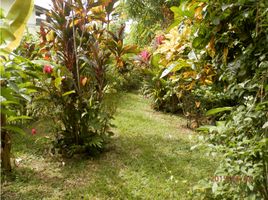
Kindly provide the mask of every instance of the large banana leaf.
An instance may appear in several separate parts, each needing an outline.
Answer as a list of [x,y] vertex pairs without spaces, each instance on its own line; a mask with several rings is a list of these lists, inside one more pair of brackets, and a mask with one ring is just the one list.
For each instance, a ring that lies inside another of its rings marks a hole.
[[[6,17],[2,19],[4,22],[2,26],[1,25],[1,30],[5,30],[5,33],[1,39],[1,43],[0,54],[3,55],[7,55],[5,54],[12,52],[19,45],[21,40],[28,20],[32,13],[34,4],[34,0],[16,0],[12,5]],[[8,32],[6,31],[9,30]]]

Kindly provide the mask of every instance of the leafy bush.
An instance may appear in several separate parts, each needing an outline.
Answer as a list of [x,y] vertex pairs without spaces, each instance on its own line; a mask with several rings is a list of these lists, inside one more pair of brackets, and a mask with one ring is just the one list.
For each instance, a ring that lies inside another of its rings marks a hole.
[[29,119],[29,117],[23,114],[23,107],[26,101],[30,101],[30,93],[37,91],[27,83],[31,74],[24,71],[28,66],[28,63],[25,64],[25,59],[19,57],[12,53],[12,52],[19,44],[28,19],[33,9],[33,1],[30,0],[23,2],[17,0],[12,5],[6,17],[2,15],[2,8],[1,11],[1,17],[0,21],[1,25],[0,29],[1,33],[0,44],[0,59],[1,63],[0,67],[1,81],[1,94],[0,98],[1,106],[1,167],[7,172],[11,171],[10,155],[11,147],[11,133],[18,133],[23,134],[24,132],[19,125],[25,120]]
[[[267,173],[268,160],[267,157],[268,153],[267,144],[267,123],[268,117],[266,113],[267,111],[267,102],[255,105],[253,97],[248,97],[244,105],[241,105],[233,110],[230,115],[226,115],[222,120],[226,120],[224,121],[218,122],[216,126],[208,126],[202,127],[199,129],[209,133],[206,142],[208,142],[212,152],[223,155],[220,166],[215,173],[214,176],[221,177],[221,180],[216,181],[211,179],[208,183],[204,182],[194,188],[194,195],[198,200],[202,195],[202,199],[210,198],[215,199],[266,199],[267,197],[268,180]],[[236,180],[231,181],[226,179],[226,177],[237,177]],[[246,181],[244,177],[250,177]]]
[[114,87],[117,83],[111,82],[111,74],[115,69],[119,74],[127,65],[127,54],[132,53],[137,48],[134,46],[123,46],[123,27],[115,34],[105,30],[104,23],[107,23],[105,8],[111,4],[100,1],[92,2],[85,5],[80,1],[76,1],[72,4],[68,1],[54,0],[52,9],[47,16],[47,22],[41,32],[43,54],[49,53],[50,57],[48,60],[36,60],[32,62],[43,66],[43,72],[40,71],[40,77],[42,77],[37,84],[44,90],[34,97],[35,102],[42,102],[43,108],[55,111],[49,114],[49,118],[53,119],[55,124],[56,134],[55,147],[60,149],[60,152],[67,156],[71,156],[75,153],[79,153],[86,152],[90,154],[94,154],[101,151],[111,134],[111,121],[115,108],[109,104],[108,95],[114,92]]
[[40,40],[38,36],[30,33],[25,33],[23,36],[19,46],[16,48],[14,52],[15,54],[28,59],[31,60],[43,58],[42,49],[40,44]]
[[[199,129],[209,131],[207,139],[214,151],[223,156],[222,164],[214,175],[218,177],[249,177],[251,181],[233,182],[226,180],[219,182],[210,180],[202,181],[200,185],[195,187],[195,192],[192,198],[201,199],[267,199],[267,109],[266,105],[267,99],[268,70],[267,59],[268,36],[267,27],[268,18],[267,11],[267,1],[253,1],[249,0],[237,1],[190,1],[184,1],[177,7],[170,7],[174,14],[174,22],[167,31],[168,33],[164,35],[164,40],[153,49],[153,54],[146,60],[141,58],[146,54],[140,54],[139,67],[149,71],[151,76],[147,85],[147,90],[154,98],[159,108],[164,108],[163,104],[174,105],[164,101],[166,94],[176,95],[176,105],[181,107],[184,113],[190,120],[194,119],[194,124],[189,125],[195,127],[208,122],[212,124]],[[209,118],[202,121],[206,112]]]
[[[201,121],[197,119],[203,116],[204,112],[208,109],[204,97],[201,104],[198,93],[193,91],[198,90],[200,91],[205,88],[215,88],[211,86],[215,81],[217,76],[214,67],[206,61],[199,62],[200,55],[193,51],[191,43],[191,36],[193,29],[192,21],[195,20],[190,18],[183,21],[178,25],[172,25],[166,34],[157,36],[155,39],[155,44],[152,48],[154,52],[149,58],[148,62],[144,62],[142,58],[140,58],[139,66],[145,66],[146,74],[150,74],[148,78],[146,78],[145,93],[150,95],[153,99],[153,107],[159,110],[174,112],[182,111],[189,120],[189,127],[197,127]],[[188,8],[190,12],[194,12],[194,5]],[[178,12],[178,9],[183,9],[181,8],[173,7],[174,12]],[[214,105],[219,100],[215,100]]]
[[176,94],[176,82],[174,82],[160,78],[160,74],[153,74],[151,71],[149,76],[148,74],[147,76],[142,89],[143,94],[151,98],[152,100],[152,107],[157,110],[162,111],[175,113],[180,111],[182,109],[179,105],[179,100]]
[[[267,79],[268,75],[267,54],[268,34],[267,29],[263,28],[268,21],[267,12],[267,1],[236,1],[226,2],[210,1],[205,4],[202,16],[196,24],[199,28],[197,34],[193,38],[193,46],[197,52],[207,47],[207,53],[200,58],[203,60],[210,57],[211,61],[215,67],[219,76],[217,83],[221,87],[228,99],[232,101],[229,105],[234,106],[230,114],[216,113],[227,109],[221,108],[210,110],[209,114],[217,114],[219,119],[225,121],[217,122],[215,126],[209,126],[201,127],[199,130],[208,131],[207,141],[211,144],[212,150],[223,155],[222,163],[215,173],[216,177],[223,177],[221,182],[213,180],[202,181],[199,186],[196,186],[194,196],[198,199],[268,199],[267,168],[267,88]],[[235,181],[231,182],[225,179],[228,177],[238,177],[240,180],[244,177],[250,177],[250,180]]]
[[135,45],[124,45],[124,33],[125,25],[121,25],[121,27],[114,33],[110,31],[108,31],[108,32],[111,37],[107,40],[106,44],[109,49],[111,52],[114,58],[114,65],[117,67],[111,71],[112,76],[116,79],[115,82],[117,82],[117,89],[120,90],[134,90],[139,88],[140,86],[140,79],[141,81],[139,74],[137,70],[135,70],[132,60],[133,55],[138,52],[137,46]]

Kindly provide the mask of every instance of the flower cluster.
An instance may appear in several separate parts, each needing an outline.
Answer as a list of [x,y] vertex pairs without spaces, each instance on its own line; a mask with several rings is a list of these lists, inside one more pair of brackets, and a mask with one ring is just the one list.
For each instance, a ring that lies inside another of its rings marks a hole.
[[165,36],[163,35],[158,36],[156,37],[156,41],[157,45],[160,45],[164,43],[163,41],[165,40]]
[[47,74],[51,74],[53,71],[53,70],[52,66],[48,65],[44,65],[43,70],[43,72]]
[[144,60],[142,61],[148,62],[151,55],[150,54],[147,50],[142,50],[144,51],[141,51],[139,55],[140,55],[140,57]]
[[31,133],[33,135],[35,135],[37,132],[35,128],[32,128]]

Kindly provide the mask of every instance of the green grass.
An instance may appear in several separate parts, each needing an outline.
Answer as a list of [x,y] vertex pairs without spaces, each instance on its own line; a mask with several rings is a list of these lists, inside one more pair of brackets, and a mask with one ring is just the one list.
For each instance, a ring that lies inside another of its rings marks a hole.
[[117,126],[114,129],[115,135],[108,146],[108,150],[97,158],[76,157],[68,160],[64,160],[59,157],[50,157],[46,149],[49,144],[49,138],[43,138],[47,135],[46,131],[50,125],[49,123],[42,123],[37,126],[38,135],[32,136],[29,134],[25,136],[16,136],[13,145],[13,153],[16,158],[22,159],[14,170],[12,178],[6,179],[2,177],[1,192],[2,199],[94,199],[151,199],[155,200],[170,199],[186,199],[188,190],[202,178],[210,178],[216,166],[215,162],[206,157],[203,150],[189,150],[196,142],[197,134],[185,128],[185,120],[177,116],[156,112],[151,109],[149,101],[136,94],[130,93],[121,96],[118,101],[118,109],[113,123]]

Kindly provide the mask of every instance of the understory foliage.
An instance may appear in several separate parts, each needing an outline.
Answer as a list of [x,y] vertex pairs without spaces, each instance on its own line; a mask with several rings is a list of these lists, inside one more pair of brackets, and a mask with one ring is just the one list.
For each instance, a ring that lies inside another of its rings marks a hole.
[[[160,34],[155,37],[152,48],[151,47],[146,50],[150,56],[148,60],[144,62],[141,54],[140,56],[139,63],[143,66],[142,70],[148,71],[145,74],[149,74],[144,89],[146,94],[149,94],[153,99],[153,107],[159,110],[162,110],[170,112],[183,112],[188,118],[190,122],[188,126],[195,128],[200,124],[199,120],[203,113],[207,110],[218,104],[223,105],[228,102],[228,98],[223,97],[221,93],[213,94],[212,90],[218,87],[213,84],[217,78],[216,68],[209,61],[199,59],[204,53],[204,51],[194,51],[192,45],[193,35],[196,28],[192,25],[198,16],[195,13],[195,9],[199,3],[195,2],[190,4],[183,3],[178,7],[171,7],[176,20],[168,29],[166,34]],[[182,20],[181,23],[177,24],[178,19]],[[184,19],[181,15],[186,15]]]
[[31,14],[33,7],[33,1],[29,0],[22,2],[17,0],[15,1],[6,15],[3,14],[3,10],[1,9],[0,23],[1,23],[0,29],[1,33],[0,42],[0,76],[1,74],[0,80],[1,94],[0,98],[1,108],[1,168],[5,172],[11,172],[11,160],[10,162],[11,155],[12,133],[19,134],[23,134],[24,132],[21,128],[21,124],[31,117],[26,116],[24,107],[27,101],[30,101],[30,94],[36,91],[36,89],[30,87],[25,82],[33,77],[33,75],[24,71],[28,67],[30,71],[34,70],[34,66],[29,63],[25,64],[25,59],[15,55],[12,52],[19,44],[28,19]]
[[[150,46],[144,48],[136,57],[135,68],[129,57],[136,53],[138,47],[124,44],[124,24],[115,32],[116,24],[110,29],[111,17],[116,0],[103,1],[59,0],[52,0],[53,8],[47,15],[47,21],[40,29],[40,41],[28,42],[32,37],[24,39],[21,46],[14,52],[20,41],[34,2],[29,0],[24,3],[17,0],[6,17],[1,14],[1,67],[1,155],[2,165],[7,171],[11,170],[10,160],[11,136],[13,132],[22,133],[21,124],[31,118],[26,115],[45,117],[53,122],[55,136],[54,147],[65,156],[71,156],[76,153],[85,153],[94,154],[101,151],[111,135],[111,122],[115,108],[110,98],[121,85],[128,85],[132,77],[131,72],[143,75],[145,84],[143,88],[144,94],[151,97],[153,101],[152,106],[157,110],[184,114],[188,120],[188,126],[204,133],[204,145],[208,146],[210,155],[220,157],[220,165],[213,176],[199,182],[189,193],[191,199],[268,199],[268,95],[268,0],[228,0],[142,1],[123,0],[130,16],[136,23],[135,41],[140,45],[149,44],[151,38],[154,38]],[[157,32],[160,27],[167,29]],[[31,132],[36,135],[36,129]],[[152,31],[147,31],[153,27]]]
[[223,158],[221,164],[215,173],[216,176],[231,177],[249,177],[252,179],[245,181],[237,181],[231,182],[225,179],[220,182],[211,182],[202,188],[196,188],[196,192],[206,188],[207,193],[202,197],[205,199],[209,197],[219,199],[268,199],[268,161],[267,157],[268,153],[267,125],[268,117],[267,107],[268,99],[267,95],[268,77],[268,31],[267,27],[268,17],[268,1],[234,1],[223,2],[211,1],[206,4],[204,16],[200,23],[199,31],[203,32],[206,30],[205,36],[196,37],[193,42],[196,40],[196,44],[195,48],[204,48],[207,44],[209,48],[208,54],[212,63],[217,70],[219,76],[218,81],[226,95],[236,104],[229,114],[218,113],[219,109],[212,110],[209,114],[214,114],[218,115],[219,122],[214,126],[207,127],[202,129],[210,133],[206,140],[212,144],[212,151],[218,152],[223,154]]
[[211,149],[211,153],[222,156],[220,165],[214,175],[219,179],[209,178],[200,182],[191,193],[193,198],[198,199],[268,199],[268,162],[267,155],[268,143],[267,136],[268,118],[267,105],[268,99],[267,95],[268,85],[268,31],[267,27],[268,21],[268,2],[263,0],[257,1],[246,0],[232,1],[214,1],[184,1],[177,7],[170,7],[174,14],[174,23],[166,30],[166,34],[156,36],[154,45],[149,47],[139,54],[137,61],[138,68],[144,71],[146,78],[145,93],[153,98],[153,107],[160,110],[175,112],[182,111],[189,120],[189,126],[195,128],[201,125],[210,124],[197,129],[206,133],[206,141]]

